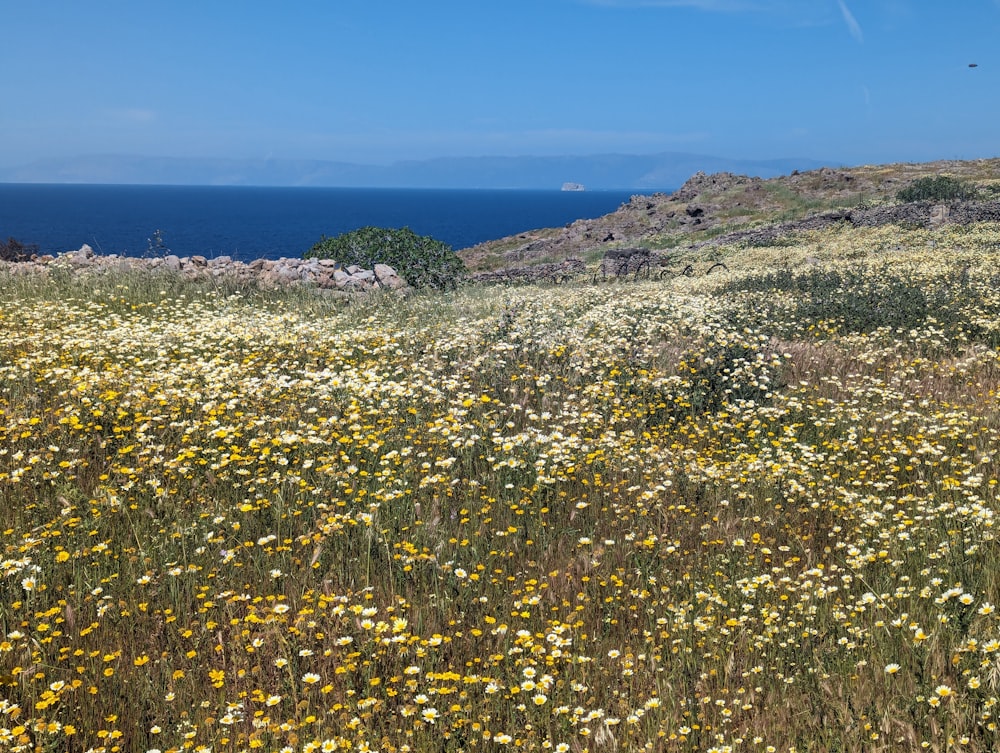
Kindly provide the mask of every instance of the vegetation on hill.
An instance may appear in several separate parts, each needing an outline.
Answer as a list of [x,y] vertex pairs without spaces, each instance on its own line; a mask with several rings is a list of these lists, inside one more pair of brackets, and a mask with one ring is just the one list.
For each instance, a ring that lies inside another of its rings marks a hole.
[[429,236],[419,236],[408,228],[395,229],[368,226],[330,238],[324,238],[304,254],[304,258],[325,258],[341,262],[344,266],[355,265],[368,269],[377,264],[385,264],[391,267],[414,287],[450,288],[455,286],[464,269],[462,261],[448,245]]
[[896,197],[903,202],[922,201],[926,200],[935,201],[957,201],[974,200],[978,195],[976,188],[965,181],[943,175],[920,178],[898,192]]

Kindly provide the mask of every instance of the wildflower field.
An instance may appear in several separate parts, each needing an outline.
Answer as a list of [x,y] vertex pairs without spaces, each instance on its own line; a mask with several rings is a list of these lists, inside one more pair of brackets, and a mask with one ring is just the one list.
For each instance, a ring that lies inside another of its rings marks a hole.
[[1000,445],[1000,226],[925,231],[888,228],[807,234],[782,247],[725,250],[728,272],[672,280],[485,288],[338,303],[306,293],[237,292],[154,277],[0,281],[0,751],[117,751],[724,751],[997,750],[1000,746],[1000,566],[996,519]]

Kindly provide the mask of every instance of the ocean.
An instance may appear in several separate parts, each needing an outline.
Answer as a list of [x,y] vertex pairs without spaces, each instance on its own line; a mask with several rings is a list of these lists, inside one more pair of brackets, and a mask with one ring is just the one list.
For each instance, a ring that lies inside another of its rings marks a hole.
[[368,225],[396,228],[408,227],[417,234],[431,236],[458,250],[483,242],[539,228],[559,227],[576,220],[594,218],[612,212],[629,199],[636,191],[594,191],[383,189],[260,187],[75,185],[66,184],[0,184],[0,240],[12,237],[25,244],[37,244],[41,253],[57,254],[88,244],[98,253],[143,256],[152,250],[181,256],[200,255],[211,257],[228,255],[243,262],[258,258],[298,257],[324,236],[331,237]]

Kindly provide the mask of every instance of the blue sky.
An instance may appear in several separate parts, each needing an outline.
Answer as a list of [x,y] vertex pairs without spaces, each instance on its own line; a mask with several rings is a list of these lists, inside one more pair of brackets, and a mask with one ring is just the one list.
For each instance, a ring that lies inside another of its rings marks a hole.
[[444,156],[638,154],[675,151],[751,159],[804,157],[845,164],[1000,156],[1000,0],[449,0],[419,3],[408,0],[299,0],[286,3],[218,0],[123,1],[0,0],[4,48],[0,61],[0,167],[38,160],[107,153],[177,157],[294,158],[379,163]]

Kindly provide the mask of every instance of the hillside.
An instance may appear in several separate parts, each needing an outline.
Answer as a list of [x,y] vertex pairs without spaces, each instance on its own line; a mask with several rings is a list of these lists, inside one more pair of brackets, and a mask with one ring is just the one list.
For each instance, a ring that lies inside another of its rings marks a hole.
[[[695,273],[552,285],[460,285],[455,289],[331,296],[314,285],[259,286],[234,275],[190,277],[170,265],[54,266],[26,275],[27,263],[0,266],[0,751],[383,751],[387,753],[763,753],[767,751],[1000,751],[1000,525],[1000,223],[966,221],[997,206],[986,169],[965,174],[983,199],[947,207],[884,197],[833,206],[836,174],[800,175],[801,193],[724,176],[698,176],[659,206],[684,216],[688,231],[647,235],[662,254],[690,253]],[[739,225],[717,219],[742,193],[761,196],[756,219]],[[763,211],[765,197],[792,209]],[[800,213],[795,202],[829,202]]]
[[[921,178],[947,175],[978,187],[980,198],[985,201],[1000,199],[1000,159],[970,161],[942,161],[914,164],[870,165],[835,169],[826,168],[765,179],[729,173],[695,174],[672,194],[637,195],[613,213],[598,218],[580,219],[564,227],[532,230],[458,251],[472,273],[529,265],[559,262],[571,257],[595,264],[609,250],[638,247],[680,258],[707,245],[740,238],[734,234],[783,226],[790,231],[796,222],[840,211],[839,220],[844,220],[843,210],[881,210],[898,205],[897,192]],[[917,210],[930,213],[932,205]],[[864,224],[880,224],[869,218]]]

